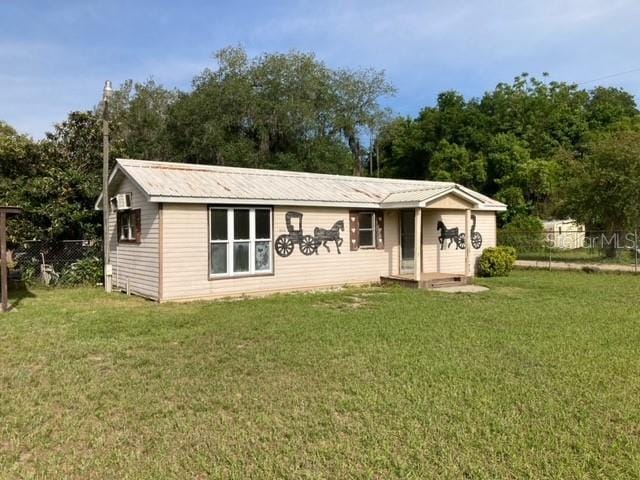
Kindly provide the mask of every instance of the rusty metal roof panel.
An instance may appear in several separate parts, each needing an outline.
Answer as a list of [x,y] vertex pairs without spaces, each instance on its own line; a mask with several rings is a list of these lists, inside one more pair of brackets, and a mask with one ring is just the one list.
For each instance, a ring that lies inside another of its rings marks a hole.
[[240,168],[125,159],[117,159],[117,167],[133,180],[151,201],[202,202],[230,201],[251,202],[270,202],[275,204],[344,205],[369,208],[379,205],[392,194],[401,196],[410,191],[439,191],[456,185],[451,183],[426,181],[344,176],[285,171]]
[[449,183],[444,183],[426,188],[408,190],[392,193],[383,200],[382,204],[396,204],[401,203],[424,202],[428,200],[451,190],[455,187],[455,184]]

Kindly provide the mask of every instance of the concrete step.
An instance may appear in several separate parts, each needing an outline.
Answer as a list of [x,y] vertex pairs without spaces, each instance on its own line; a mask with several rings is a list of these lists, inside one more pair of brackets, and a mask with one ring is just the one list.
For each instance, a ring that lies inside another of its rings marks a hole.
[[455,286],[463,285],[467,284],[467,279],[463,276],[453,276],[451,277],[445,277],[441,278],[431,279],[421,282],[423,288],[435,289],[440,288]]

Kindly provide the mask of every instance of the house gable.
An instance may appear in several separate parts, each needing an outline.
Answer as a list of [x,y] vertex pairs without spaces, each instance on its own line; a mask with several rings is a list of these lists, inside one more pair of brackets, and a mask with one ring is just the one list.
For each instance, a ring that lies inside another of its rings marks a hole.
[[452,192],[442,197],[436,199],[431,202],[427,202],[424,208],[431,209],[451,209],[462,210],[471,209],[475,207],[475,205],[466,199],[459,196]]

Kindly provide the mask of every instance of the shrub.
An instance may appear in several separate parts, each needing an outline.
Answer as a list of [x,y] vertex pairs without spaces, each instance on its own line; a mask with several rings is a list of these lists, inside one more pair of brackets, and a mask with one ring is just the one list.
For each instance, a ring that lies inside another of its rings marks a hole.
[[507,276],[512,269],[516,258],[516,251],[513,247],[505,246],[486,248],[479,259],[478,270],[478,275],[485,277]]
[[94,285],[99,282],[100,282],[103,274],[102,260],[97,257],[89,257],[76,261],[62,271],[59,282],[64,285]]
[[544,250],[545,246],[545,234],[542,222],[537,217],[522,215],[515,217],[512,221],[498,230],[498,243],[502,245],[514,247],[520,252],[536,252]]

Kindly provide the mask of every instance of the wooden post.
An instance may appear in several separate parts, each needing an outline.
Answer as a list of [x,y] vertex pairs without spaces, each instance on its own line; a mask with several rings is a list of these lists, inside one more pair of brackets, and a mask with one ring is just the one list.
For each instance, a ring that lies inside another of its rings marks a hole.
[[7,219],[8,215],[15,215],[21,213],[21,209],[17,207],[0,207],[0,284],[1,282],[0,291],[0,312],[5,312],[9,310],[8,297],[8,272],[7,249],[6,243],[7,241]]
[[415,208],[414,217],[414,279],[419,282],[421,281],[422,265],[422,208]]
[[1,311],[4,312],[8,311],[8,266],[7,262],[6,239],[7,236],[6,231],[6,212],[0,209],[0,271],[1,293]]
[[465,276],[468,277],[471,275],[471,268],[470,264],[471,252],[471,233],[470,229],[471,217],[471,210],[467,209],[465,212]]

